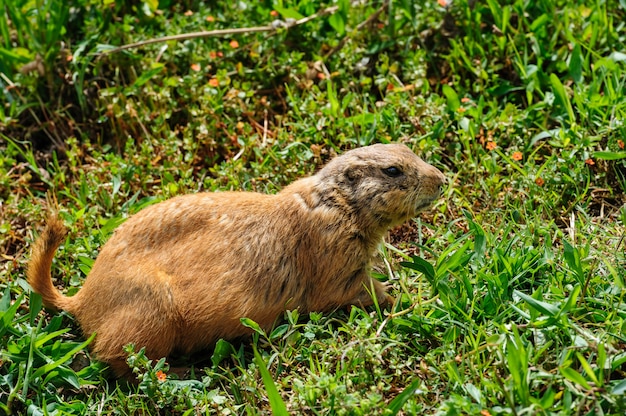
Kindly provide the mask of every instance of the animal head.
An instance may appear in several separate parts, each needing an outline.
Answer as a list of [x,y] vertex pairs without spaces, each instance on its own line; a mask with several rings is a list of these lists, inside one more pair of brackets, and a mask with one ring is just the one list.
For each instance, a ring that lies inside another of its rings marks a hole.
[[377,144],[348,151],[331,161],[317,174],[322,191],[328,190],[329,194],[327,198],[328,202],[348,207],[362,216],[371,218],[373,223],[389,227],[402,223],[430,205],[438,197],[446,178],[438,169],[430,165],[414,154],[407,146],[400,144]]

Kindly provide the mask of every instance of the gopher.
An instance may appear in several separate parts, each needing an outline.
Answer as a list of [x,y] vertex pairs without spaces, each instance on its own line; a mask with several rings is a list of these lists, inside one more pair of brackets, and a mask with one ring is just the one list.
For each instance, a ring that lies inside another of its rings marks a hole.
[[380,305],[390,301],[383,284],[368,275],[369,264],[386,232],[414,216],[437,198],[445,177],[439,170],[423,161],[406,146],[399,144],[377,144],[352,150],[332,160],[316,174],[296,181],[274,195],[246,192],[212,192],[179,196],[153,205],[132,216],[117,229],[102,249],[81,289],[72,297],[63,296],[53,285],[50,270],[55,251],[65,239],[66,230],[60,219],[52,218],[34,245],[27,273],[28,281],[33,290],[41,295],[46,308],[66,311],[75,316],[85,335],[97,333],[91,348],[97,359],[107,362],[117,376],[130,376],[123,347],[131,342],[154,360],[176,352],[186,354],[211,346],[220,339],[233,339],[250,334],[250,329],[242,325],[240,319],[247,316],[268,331],[285,310],[298,309],[301,313],[330,311],[347,305],[370,306],[376,300]]

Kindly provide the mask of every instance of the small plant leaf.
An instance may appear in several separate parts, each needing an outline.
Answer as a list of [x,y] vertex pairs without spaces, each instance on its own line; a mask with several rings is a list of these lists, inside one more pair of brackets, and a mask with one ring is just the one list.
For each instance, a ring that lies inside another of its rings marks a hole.
[[626,53],[615,51],[610,54],[609,59],[614,60],[612,61],[619,62],[626,61]]
[[164,64],[160,63],[153,63],[152,68],[142,73],[142,75],[134,82],[133,87],[140,87],[147,83],[151,79],[158,74],[163,71]]
[[333,82],[330,80],[328,80],[327,89],[328,100],[330,104],[330,115],[334,117],[339,117],[340,104],[337,95]]
[[4,313],[8,311],[11,306],[11,292],[9,287],[5,287],[4,293],[1,299],[0,300],[0,312]]
[[269,339],[271,340],[276,339],[281,337],[287,332],[289,328],[289,324],[282,324],[275,328],[270,334]]
[[257,323],[251,319],[247,318],[241,318],[240,321],[242,325],[251,329],[255,332],[265,337],[266,335],[265,331],[260,327],[258,323]]
[[224,359],[225,359],[231,355],[234,350],[231,344],[227,341],[220,339],[216,344],[213,353],[211,357],[211,361],[215,369]]
[[445,96],[447,100],[448,110],[453,113],[457,111],[461,106],[459,97],[454,89],[447,85],[442,85],[442,91]]
[[299,20],[304,18],[304,16],[295,10],[288,8],[284,8],[274,4],[273,7],[283,18],[288,19],[286,18],[292,19]]
[[334,13],[336,14],[332,14],[328,19],[328,22],[331,26],[336,31],[338,35],[344,35],[345,33],[345,20],[343,16],[339,13]]
[[480,389],[477,388],[474,384],[470,383],[467,383],[463,385],[464,390],[473,398],[476,403],[481,404],[482,402],[482,395]]
[[622,379],[624,380],[619,381],[613,388],[611,392],[614,395],[619,396],[623,396],[626,392],[626,379]]

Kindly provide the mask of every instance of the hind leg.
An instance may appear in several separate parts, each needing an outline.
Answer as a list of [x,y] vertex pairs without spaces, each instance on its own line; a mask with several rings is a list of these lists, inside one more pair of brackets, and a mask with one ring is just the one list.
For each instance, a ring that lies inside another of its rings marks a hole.
[[133,374],[127,363],[127,354],[124,350],[125,345],[134,344],[136,352],[145,347],[145,356],[154,361],[164,357],[168,357],[174,348],[176,337],[176,328],[163,317],[158,320],[156,316],[151,321],[145,317],[138,318],[136,314],[121,312],[111,314],[100,326],[96,331],[96,336],[93,347],[93,351],[98,359],[108,364],[117,377],[128,377]]

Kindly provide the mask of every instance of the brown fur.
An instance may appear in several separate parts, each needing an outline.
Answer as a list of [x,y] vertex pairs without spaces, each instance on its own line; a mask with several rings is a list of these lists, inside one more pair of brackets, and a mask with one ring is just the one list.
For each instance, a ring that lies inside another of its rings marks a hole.
[[[28,280],[34,291],[40,293],[47,307],[69,311],[77,318],[85,334],[98,333],[92,347],[98,359],[109,363],[117,375],[128,375],[123,346],[129,343],[146,348],[147,357],[161,358],[175,351],[187,353],[213,345],[219,338],[232,339],[250,333],[240,322],[241,317],[249,317],[268,330],[286,309],[298,309],[302,312],[325,311],[352,304],[364,306],[372,304],[371,286],[381,304],[388,299],[383,285],[368,276],[369,264],[387,229],[408,220],[438,197],[444,177],[439,170],[424,162],[404,145],[374,145],[350,151],[332,161],[315,175],[294,182],[276,195],[240,192],[204,193],[181,196],[156,204],[136,214],[118,228],[102,249],[82,289],[74,297],[65,297],[54,288],[49,274],[53,253],[66,236],[61,220],[51,219],[39,240],[35,243],[28,271]],[[394,178],[383,171],[396,166],[402,173]]]

